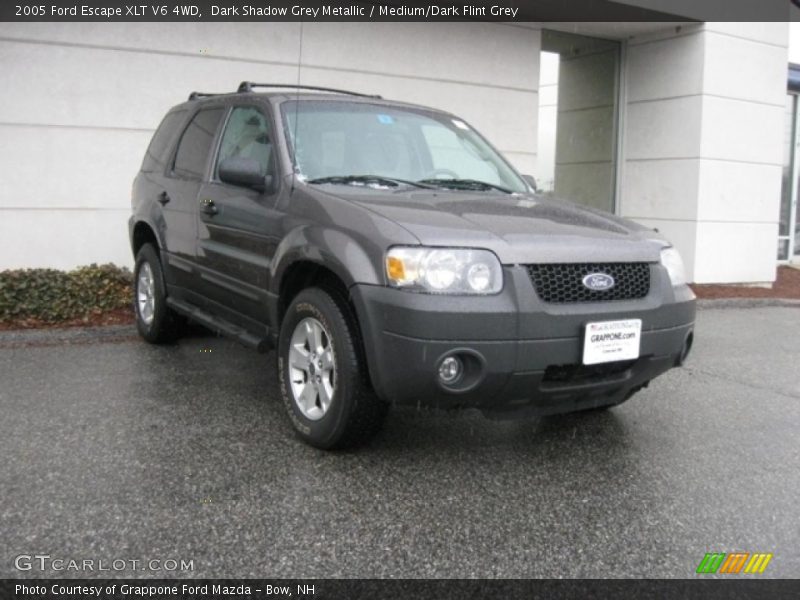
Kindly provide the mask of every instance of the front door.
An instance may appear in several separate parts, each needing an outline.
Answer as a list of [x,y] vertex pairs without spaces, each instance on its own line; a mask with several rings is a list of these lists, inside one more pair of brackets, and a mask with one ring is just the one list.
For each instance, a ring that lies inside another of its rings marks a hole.
[[197,248],[202,292],[206,299],[208,310],[251,330],[261,333],[263,324],[267,322],[267,295],[270,263],[279,239],[278,232],[281,214],[275,208],[278,193],[260,191],[250,188],[221,182],[218,177],[219,165],[228,159],[241,157],[257,161],[265,177],[271,174],[277,185],[276,154],[273,150],[272,124],[263,108],[254,106],[235,106],[230,111],[219,146],[210,181],[202,186],[198,197],[199,219]]

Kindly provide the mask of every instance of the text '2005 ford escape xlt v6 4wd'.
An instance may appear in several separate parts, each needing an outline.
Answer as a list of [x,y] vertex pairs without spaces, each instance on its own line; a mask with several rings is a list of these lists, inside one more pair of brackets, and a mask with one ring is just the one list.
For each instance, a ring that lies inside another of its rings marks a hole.
[[197,94],[168,112],[153,137],[134,185],[130,237],[135,258],[135,306],[138,330],[150,343],[171,340],[186,317],[260,350],[275,348],[281,393],[289,417],[303,440],[322,448],[344,447],[368,439],[379,427],[390,404],[478,408],[493,415],[548,414],[618,405],[661,373],[682,363],[692,344],[695,304],[677,251],[652,230],[614,216],[536,194],[534,187],[464,120],[440,111],[336,90],[270,85],[271,93],[254,93],[257,84],[243,83],[235,94]]

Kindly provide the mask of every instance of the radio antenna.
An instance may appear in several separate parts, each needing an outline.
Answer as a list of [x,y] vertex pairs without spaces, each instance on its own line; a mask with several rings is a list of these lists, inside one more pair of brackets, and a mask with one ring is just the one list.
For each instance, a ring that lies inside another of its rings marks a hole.
[[[297,145],[297,132],[299,116],[299,100],[300,90],[299,86],[296,90],[295,115],[294,130],[293,134],[292,147],[294,155],[294,162],[292,170],[292,181],[291,192],[293,195],[297,173],[299,167]],[[300,86],[301,76],[302,55],[304,31],[304,23],[301,19],[300,25],[297,71],[297,79],[296,84]]]

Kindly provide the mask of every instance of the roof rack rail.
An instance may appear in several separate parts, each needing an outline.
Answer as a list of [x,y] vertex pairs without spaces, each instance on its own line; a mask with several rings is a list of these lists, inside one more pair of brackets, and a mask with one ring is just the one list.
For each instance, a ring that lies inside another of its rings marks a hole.
[[191,101],[196,100],[202,98],[216,96],[221,94],[215,93],[210,93],[194,91],[189,94],[188,100]]
[[322,91],[362,97],[378,99],[382,99],[381,95],[373,95],[355,92],[341,89],[325,87],[293,84],[256,83],[247,81],[243,81],[236,92],[241,93],[253,92],[253,88],[260,87],[283,88],[288,88],[319,91]]

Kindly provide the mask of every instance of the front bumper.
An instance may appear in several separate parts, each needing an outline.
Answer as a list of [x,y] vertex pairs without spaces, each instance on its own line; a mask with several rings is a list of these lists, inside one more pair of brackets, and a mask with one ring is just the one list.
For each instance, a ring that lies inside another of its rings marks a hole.
[[[473,407],[498,415],[522,413],[551,414],[619,403],[657,376],[678,364],[692,335],[695,316],[694,296],[687,287],[673,289],[665,270],[655,263],[651,268],[651,290],[642,300],[564,304],[545,304],[537,296],[524,267],[504,267],[505,289],[496,296],[446,296],[414,293],[380,286],[354,285],[351,292],[361,325],[371,379],[378,395],[390,403],[448,408]],[[582,366],[583,330],[588,321],[641,318],[643,324],[639,359],[632,361],[587,367]],[[438,366],[443,357],[455,353],[465,359],[466,373],[455,387],[443,386],[438,377]]]

